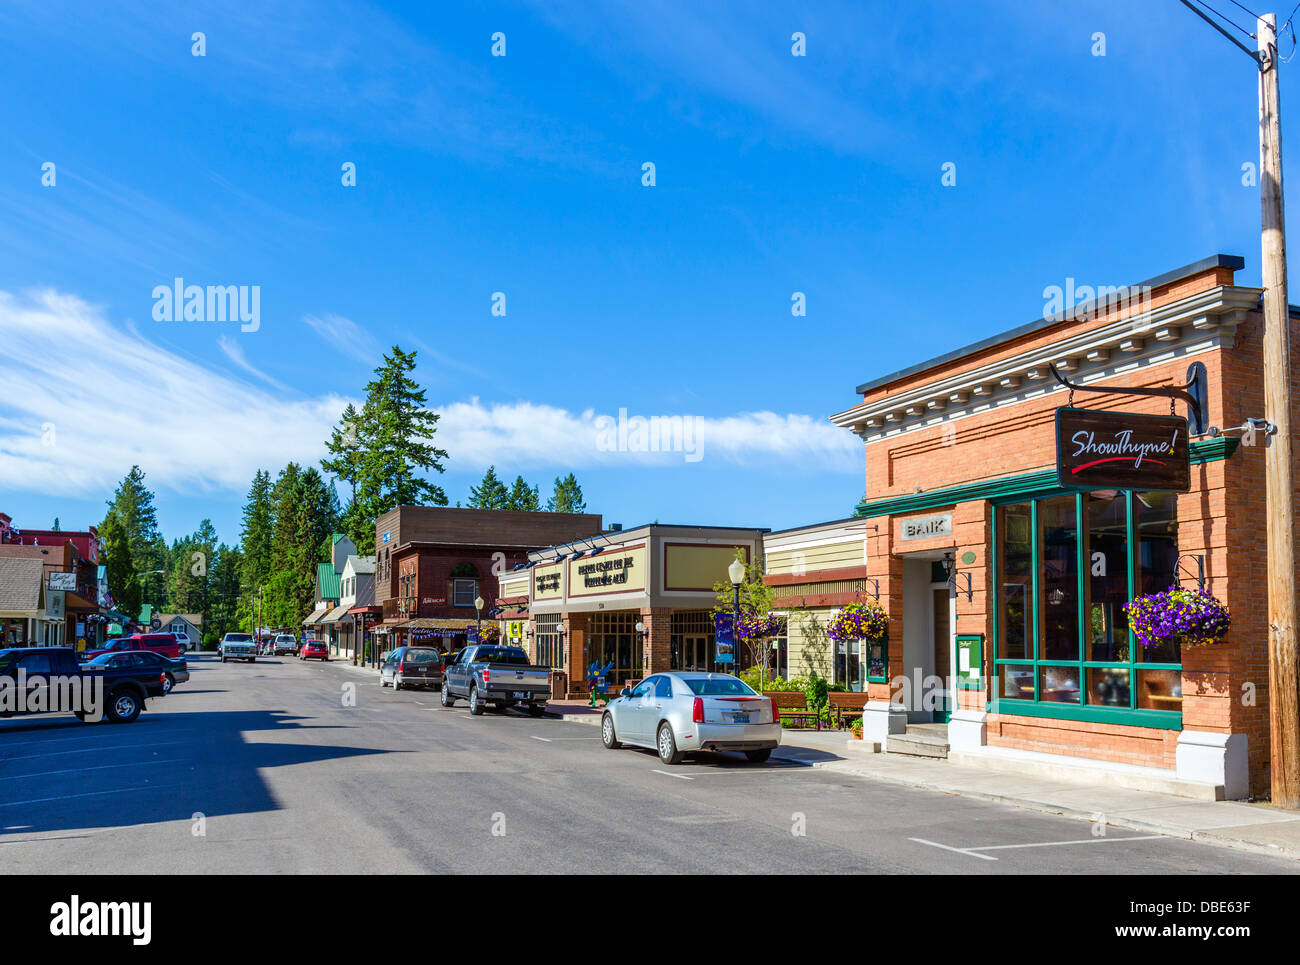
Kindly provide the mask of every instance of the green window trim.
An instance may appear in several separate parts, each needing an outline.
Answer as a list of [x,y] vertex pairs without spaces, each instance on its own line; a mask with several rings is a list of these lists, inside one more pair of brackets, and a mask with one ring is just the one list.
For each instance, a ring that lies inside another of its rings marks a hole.
[[1182,713],[1178,712],[1101,707],[1094,705],[1075,706],[1070,704],[1044,703],[997,698],[988,703],[987,711],[1001,715],[1050,718],[1171,730],[1182,730]]

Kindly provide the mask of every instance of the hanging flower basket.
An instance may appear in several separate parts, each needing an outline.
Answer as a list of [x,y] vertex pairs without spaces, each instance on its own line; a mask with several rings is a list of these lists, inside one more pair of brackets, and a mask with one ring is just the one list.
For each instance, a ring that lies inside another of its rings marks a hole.
[[1232,624],[1228,609],[1213,596],[1199,589],[1183,589],[1175,586],[1165,591],[1140,597],[1124,605],[1130,627],[1140,644],[1149,648],[1154,648],[1177,638],[1184,646],[1204,646],[1219,643]]
[[741,639],[767,638],[781,635],[785,629],[785,621],[784,617],[771,614],[760,616],[749,614],[742,614],[737,627],[737,636]]
[[849,604],[840,610],[827,628],[827,635],[833,640],[873,640],[883,638],[887,632],[888,617],[883,608],[878,602],[869,600],[864,602]]

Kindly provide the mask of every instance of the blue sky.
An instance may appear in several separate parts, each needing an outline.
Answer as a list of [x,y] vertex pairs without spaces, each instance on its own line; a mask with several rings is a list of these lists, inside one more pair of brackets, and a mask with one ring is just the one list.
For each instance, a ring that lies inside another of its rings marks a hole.
[[[1174,0],[1131,3],[817,3],[279,4],[232,12],[223,5],[20,3],[0,7],[0,138],[0,506],[21,528],[94,523],[117,481],[138,462],[157,492],[160,522],[169,541],[211,517],[223,539],[237,540],[240,505],[255,468],[318,460],[328,428],[392,343],[420,350],[419,378],[443,416],[437,442],[452,453],[440,485],[461,501],[488,464],[548,488],[555,475],[576,471],[591,510],[625,526],[652,520],[784,527],[848,515],[863,492],[862,447],[825,417],[853,405],[856,384],[1041,316],[1047,285],[1132,283],[1221,251],[1246,257],[1240,283],[1259,284],[1259,190],[1241,185],[1243,163],[1257,163],[1256,74],[1249,60]],[[152,289],[180,275],[188,284],[260,286],[260,325],[154,320]],[[607,451],[594,427],[623,409],[631,416],[687,416],[701,433],[697,454]],[[1282,67],[1284,113],[1294,101],[1296,64]],[[806,294],[807,317],[791,317],[792,292]],[[807,57],[791,56],[793,32],[805,33]],[[356,187],[341,185],[342,163],[356,164]],[[506,34],[506,57],[490,56],[496,31]],[[493,292],[505,293],[506,317],[491,315]],[[193,32],[205,33],[206,56],[192,56]],[[956,164],[956,186],[940,184],[944,163]],[[655,164],[656,185],[642,186],[642,163]],[[1105,33],[1105,57],[1092,56],[1094,33]],[[55,186],[40,183],[44,163],[55,163]]]

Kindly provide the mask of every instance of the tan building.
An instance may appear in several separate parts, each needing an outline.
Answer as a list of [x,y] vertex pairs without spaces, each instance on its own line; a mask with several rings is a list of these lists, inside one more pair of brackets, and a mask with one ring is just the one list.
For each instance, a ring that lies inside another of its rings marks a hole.
[[[748,562],[761,554],[763,530],[754,528],[710,527],[651,524],[629,530],[611,532],[530,553],[525,567],[529,573],[527,645],[533,659],[565,674],[569,693],[585,692],[586,669],[593,664],[609,665],[609,681],[614,687],[664,669],[715,670],[714,584],[727,580],[727,569],[739,550]],[[507,585],[516,594],[520,585],[514,580]]]

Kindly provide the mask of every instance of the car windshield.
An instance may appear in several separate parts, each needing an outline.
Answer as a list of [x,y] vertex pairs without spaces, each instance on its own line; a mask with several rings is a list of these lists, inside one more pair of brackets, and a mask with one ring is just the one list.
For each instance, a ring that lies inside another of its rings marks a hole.
[[232,634],[227,634],[225,638],[226,642],[241,643],[251,642],[253,637],[249,634],[230,633]]
[[742,681],[736,678],[728,676],[719,676],[704,678],[686,678],[685,682],[694,695],[701,696],[757,696],[756,692]]
[[408,662],[417,663],[426,663],[435,661],[438,657],[437,651],[429,649],[410,649],[405,652],[404,659]]

